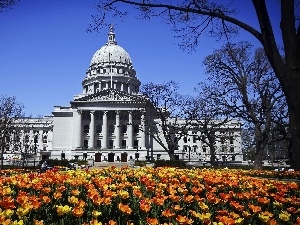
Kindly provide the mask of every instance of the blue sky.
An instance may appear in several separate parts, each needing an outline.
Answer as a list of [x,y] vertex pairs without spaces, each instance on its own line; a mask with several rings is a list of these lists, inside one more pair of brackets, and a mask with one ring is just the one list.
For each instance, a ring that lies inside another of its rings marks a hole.
[[[24,103],[26,115],[38,116],[51,115],[54,106],[68,106],[74,95],[81,93],[82,89],[81,83],[94,53],[106,43],[108,28],[103,32],[99,33],[95,32],[91,33],[85,32],[92,20],[90,15],[96,13],[95,6],[96,0],[21,0],[19,5],[8,11],[0,14],[0,75],[1,79],[0,86],[0,95],[16,96],[19,102]],[[121,23],[112,19],[111,23],[115,24],[116,40],[130,55],[138,77],[142,83],[151,82],[161,83],[165,81],[173,80],[179,83],[181,94],[192,94],[197,83],[202,81],[206,78],[202,65],[203,58],[211,53],[222,44],[203,35],[196,52],[188,54],[178,47],[179,40],[174,38],[175,34],[170,31],[168,27],[158,19],[148,21],[138,20],[132,17],[128,17]],[[239,18],[246,22],[257,26],[256,18],[252,17],[254,12],[250,1],[236,1],[241,7]],[[239,36],[239,40],[246,40],[256,43],[255,39],[247,34]],[[275,0],[268,0],[277,7]],[[274,17],[279,19],[279,15],[274,12]]]

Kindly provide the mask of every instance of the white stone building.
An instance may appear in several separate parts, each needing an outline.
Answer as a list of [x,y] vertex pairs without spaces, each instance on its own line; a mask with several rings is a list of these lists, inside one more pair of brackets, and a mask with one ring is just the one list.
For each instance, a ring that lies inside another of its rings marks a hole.
[[[63,154],[66,159],[83,158],[85,153],[88,159],[94,158],[97,161],[110,160],[119,160],[126,161],[130,156],[135,157],[138,151],[140,160],[145,160],[147,156],[157,159],[168,159],[168,155],[163,149],[151,136],[147,135],[143,132],[145,125],[143,118],[143,111],[138,115],[132,111],[140,110],[140,103],[143,97],[139,92],[139,88],[141,83],[137,77],[129,54],[121,47],[117,43],[112,26],[108,35],[108,40],[106,44],[97,51],[92,58],[90,65],[82,82],[83,91],[81,94],[75,95],[69,106],[54,106],[53,116],[36,119],[28,119],[27,124],[32,124],[29,126],[24,126],[24,131],[21,138],[23,146],[18,149],[24,152],[33,152],[39,159],[43,158],[60,159]],[[190,130],[188,135],[184,140],[180,140],[178,149],[176,152],[180,159],[196,161],[209,161],[209,154],[206,150],[207,146],[203,145],[201,141],[194,139],[198,131]],[[240,125],[233,122],[227,126],[232,126],[234,140],[229,145],[231,150],[226,152],[220,150],[219,158],[224,158],[224,155],[228,155],[226,159],[236,161],[242,161],[240,134]]]

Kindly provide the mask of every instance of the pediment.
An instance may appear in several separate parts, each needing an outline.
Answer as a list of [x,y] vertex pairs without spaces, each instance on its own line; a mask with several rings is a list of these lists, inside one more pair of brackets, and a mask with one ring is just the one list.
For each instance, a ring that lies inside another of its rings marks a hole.
[[113,89],[106,89],[104,90],[103,90],[94,94],[91,94],[75,100],[75,102],[78,101],[97,102],[107,101],[112,102],[134,102],[141,101],[144,99],[143,96],[138,96],[129,94],[122,91],[117,90]]

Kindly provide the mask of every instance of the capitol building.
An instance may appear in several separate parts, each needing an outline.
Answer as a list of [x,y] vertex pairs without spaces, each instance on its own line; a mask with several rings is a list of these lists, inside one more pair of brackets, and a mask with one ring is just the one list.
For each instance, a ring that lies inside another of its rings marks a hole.
[[[154,159],[169,159],[168,153],[145,131],[146,126],[144,118],[145,112],[141,108],[144,96],[138,92],[141,83],[134,68],[130,56],[122,47],[117,44],[113,27],[110,27],[106,44],[96,51],[92,58],[82,83],[82,93],[75,95],[69,106],[55,106],[51,116],[22,120],[18,126],[23,128],[20,134],[18,150],[33,155],[38,159],[61,159],[62,155],[65,159],[86,158],[98,161],[126,161],[131,157],[135,158],[138,154],[139,160]],[[183,139],[179,141],[178,150],[175,150],[175,154],[179,159],[195,161],[210,161],[209,148],[200,140],[196,138],[200,131],[191,129]],[[226,128],[230,127],[232,136],[226,143],[226,152],[223,143],[216,143],[218,149],[217,159],[238,162],[242,161],[241,142],[241,124],[236,121],[231,121]],[[13,153],[16,146],[10,146],[5,153]]]

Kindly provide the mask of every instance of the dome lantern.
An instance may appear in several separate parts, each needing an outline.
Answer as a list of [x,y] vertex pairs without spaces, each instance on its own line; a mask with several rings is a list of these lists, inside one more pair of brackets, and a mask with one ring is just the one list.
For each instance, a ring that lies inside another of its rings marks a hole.
[[110,27],[110,31],[108,35],[108,43],[107,41],[106,45],[117,45],[117,42],[115,40],[115,35],[113,26],[111,23]]

